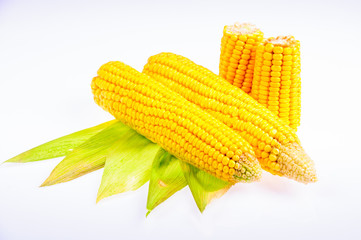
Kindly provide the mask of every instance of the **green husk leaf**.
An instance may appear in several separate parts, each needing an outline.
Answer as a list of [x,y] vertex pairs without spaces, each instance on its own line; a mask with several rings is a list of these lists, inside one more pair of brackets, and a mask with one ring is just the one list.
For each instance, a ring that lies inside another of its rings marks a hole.
[[148,193],[147,206],[148,211],[147,215],[158,205],[163,202],[175,193],[183,188],[188,184],[183,174],[183,171],[179,163],[181,161],[166,151],[162,147],[158,152],[156,156],[153,161]]
[[160,146],[152,142],[140,134],[133,130],[129,130],[127,134],[111,146],[107,158],[101,184],[98,191],[97,202],[109,196],[128,191],[136,190],[148,181],[150,177],[152,162],[157,152],[160,148]]
[[217,178],[210,174],[182,161],[180,161],[183,171],[185,177],[192,193],[194,199],[200,211],[203,212],[206,207],[214,198],[218,198],[225,194],[232,185],[232,184]]
[[7,162],[24,163],[37,161],[49,159],[64,156],[71,152],[75,148],[84,142],[88,139],[101,131],[107,127],[118,121],[116,120],[112,120],[93,127],[89,128],[61,137],[38,146],[20,154],[6,161]]
[[69,181],[88,173],[96,170],[103,167],[105,163],[105,159],[108,152],[109,147],[113,145],[117,141],[123,137],[131,128],[118,121],[115,121],[109,126],[97,134],[90,138],[85,142],[76,148],[59,163],[54,169],[50,175],[41,186],[48,186],[60,183]]

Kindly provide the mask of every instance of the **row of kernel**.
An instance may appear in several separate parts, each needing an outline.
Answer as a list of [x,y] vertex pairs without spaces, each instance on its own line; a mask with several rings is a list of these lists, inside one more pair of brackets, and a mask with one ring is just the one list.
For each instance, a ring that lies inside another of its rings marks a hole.
[[242,59],[239,61],[235,76],[233,85],[234,85],[240,88],[245,92],[248,93],[251,91],[255,62],[256,48],[259,43],[260,39],[258,34],[255,33],[250,35],[246,35],[247,39],[245,42],[244,48],[242,54]]
[[226,76],[229,62],[229,57],[232,55],[230,54],[226,54],[226,46],[229,46],[228,42],[230,37],[228,35],[224,34],[223,35],[221,42],[221,57],[219,65],[219,72],[220,76],[224,77]]
[[237,39],[235,35],[228,31],[226,27],[225,26],[223,33],[225,40],[223,43],[226,45],[222,46],[223,50],[222,52],[221,50],[220,69],[220,75],[226,79],[226,77],[228,73],[228,69],[231,63],[230,60],[232,56],[234,47],[236,45],[236,41]]

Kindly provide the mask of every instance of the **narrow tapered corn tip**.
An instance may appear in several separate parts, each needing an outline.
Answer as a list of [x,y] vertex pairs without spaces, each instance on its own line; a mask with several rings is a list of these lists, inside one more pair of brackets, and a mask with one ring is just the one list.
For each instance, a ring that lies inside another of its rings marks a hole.
[[257,158],[253,155],[247,153],[242,156],[241,156],[239,161],[235,163],[235,168],[236,170],[233,176],[235,180],[234,182],[239,182],[237,181],[244,182],[250,182],[257,181],[261,179],[262,172],[262,168],[258,162]]
[[289,143],[284,145],[280,147],[281,152],[277,160],[280,167],[279,172],[283,175],[295,180],[306,184],[308,183],[312,183],[317,181],[316,171],[314,163],[301,146],[297,143],[293,142],[294,143]]

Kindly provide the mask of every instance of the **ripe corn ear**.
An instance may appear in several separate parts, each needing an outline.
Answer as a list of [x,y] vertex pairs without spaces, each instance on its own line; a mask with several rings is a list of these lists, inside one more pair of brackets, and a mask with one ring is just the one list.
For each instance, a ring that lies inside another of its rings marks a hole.
[[313,182],[317,180],[313,161],[307,156],[300,144],[300,142],[293,130],[282,122],[279,118],[240,89],[230,84],[222,78],[184,57],[170,53],[162,53],[157,55],[150,57],[144,68],[143,72],[149,75],[158,81],[202,108],[235,130],[249,142],[253,147],[262,167],[266,170],[274,174],[288,177],[304,183]]
[[245,23],[241,24],[237,23],[236,24],[224,27],[222,40],[221,41],[221,51],[219,69],[219,75],[235,86],[240,88],[247,93],[250,93],[252,84],[256,50],[257,45],[263,40],[263,33],[252,24]]
[[118,119],[152,141],[157,143],[174,156],[199,168],[223,180],[233,183],[240,181],[248,182],[260,179],[261,168],[249,143],[233,130],[195,105],[148,76],[121,62],[109,62],[101,67],[98,71],[98,76],[94,78],[91,85],[94,96],[95,102]]
[[300,125],[301,103],[301,91],[300,68],[300,43],[291,36],[285,37],[281,36],[276,38],[269,38],[264,41],[257,47],[254,74],[252,85],[251,96],[260,103],[265,106],[292,128],[296,131],[298,126]]

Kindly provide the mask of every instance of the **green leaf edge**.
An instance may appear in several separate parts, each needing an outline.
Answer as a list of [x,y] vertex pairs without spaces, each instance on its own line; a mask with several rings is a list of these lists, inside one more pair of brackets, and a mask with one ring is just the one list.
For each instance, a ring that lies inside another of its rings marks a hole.
[[117,141],[109,148],[101,183],[98,191],[97,202],[107,197],[117,194],[129,191],[133,191],[139,188],[147,182],[149,182],[152,163],[156,154],[161,147],[143,136],[132,129],[130,129]]
[[63,136],[40,145],[13,157],[3,163],[25,163],[50,159],[65,156],[71,152],[75,148],[83,143],[88,139],[101,131],[119,120],[113,120],[100,124],[90,128],[85,129]]
[[49,176],[44,182],[41,187],[53,185],[69,181],[101,168],[104,167],[105,162],[109,147],[122,137],[122,134],[126,133],[130,128],[119,121],[116,121],[98,133],[93,136],[77,147],[64,158],[53,170]]

